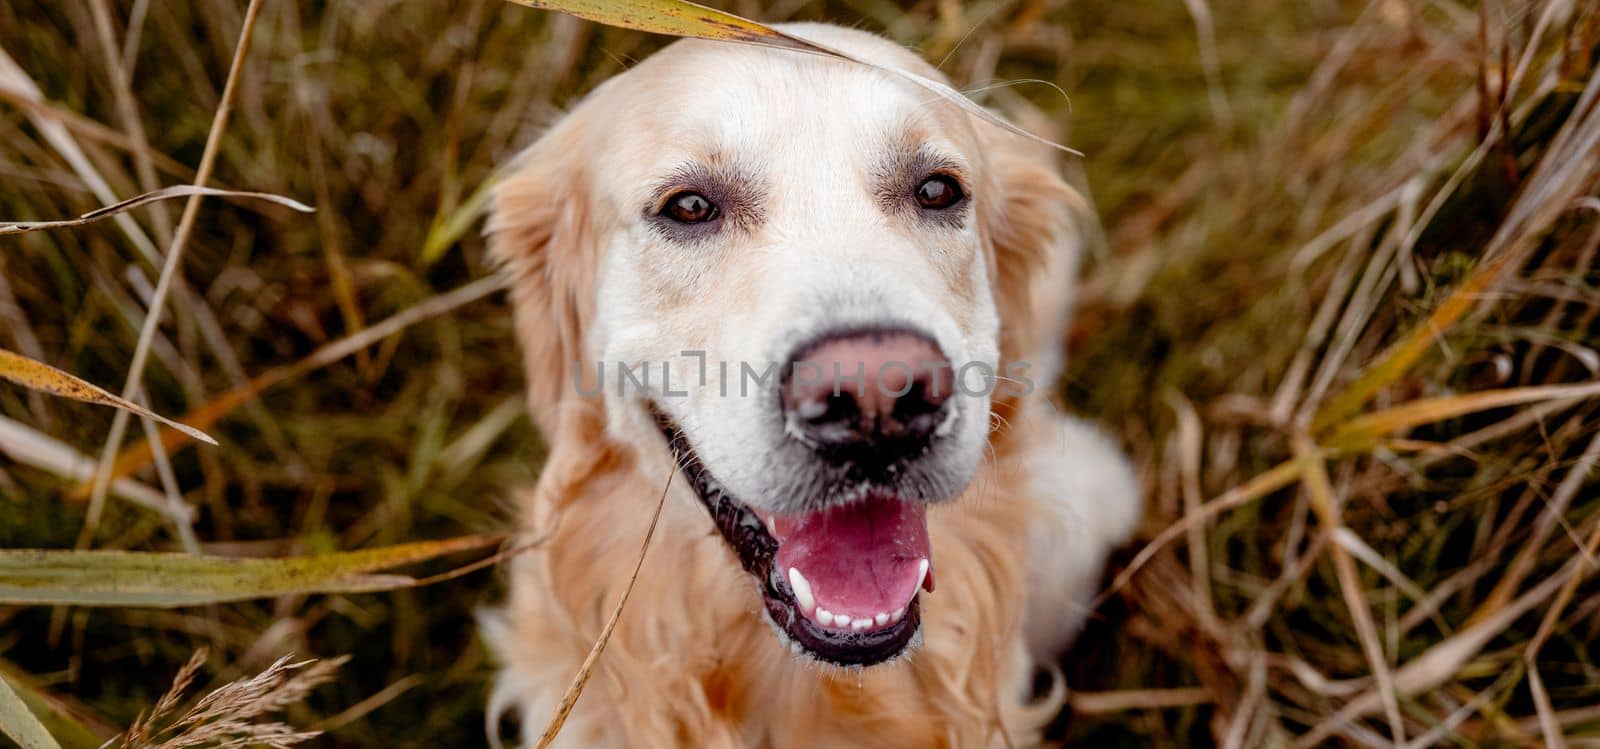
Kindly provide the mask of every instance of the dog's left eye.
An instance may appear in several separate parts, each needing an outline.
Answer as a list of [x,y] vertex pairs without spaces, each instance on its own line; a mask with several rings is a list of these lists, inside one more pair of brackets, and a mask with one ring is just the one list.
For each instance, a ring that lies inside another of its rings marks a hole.
[[965,194],[957,181],[952,177],[942,174],[935,174],[924,180],[913,192],[918,205],[925,209],[937,210],[949,208],[961,202]]
[[720,213],[719,208],[702,194],[691,191],[685,191],[672,195],[661,210],[661,214],[679,223],[688,224],[704,223],[716,219]]

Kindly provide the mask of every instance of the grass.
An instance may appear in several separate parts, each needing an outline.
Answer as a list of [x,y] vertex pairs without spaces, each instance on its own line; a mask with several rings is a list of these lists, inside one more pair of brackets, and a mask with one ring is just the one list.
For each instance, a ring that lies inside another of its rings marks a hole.
[[[1120,558],[1103,605],[1067,664],[1075,694],[1053,735],[1085,746],[1391,746],[1584,746],[1600,743],[1600,584],[1593,579],[1600,536],[1600,408],[1588,384],[1600,377],[1600,277],[1595,104],[1585,98],[1600,52],[1600,17],[1587,3],[1232,3],[1007,2],[894,4],[796,1],[765,9],[744,1],[720,6],[761,20],[832,19],[881,31],[920,48],[965,88],[1030,77],[1058,83],[1073,99],[1027,84],[983,92],[984,102],[1058,123],[1106,227],[1075,328],[1063,402],[1116,431],[1143,466],[1152,508],[1141,541]],[[319,208],[313,217],[265,203],[208,198],[199,210],[163,322],[152,337],[144,393],[157,413],[210,415],[221,449],[173,446],[169,474],[199,517],[190,530],[204,552],[236,557],[292,556],[504,530],[506,490],[536,477],[544,447],[518,406],[522,384],[504,300],[483,290],[451,294],[487,272],[471,211],[476,189],[567,102],[666,42],[492,0],[412,3],[262,3],[210,184],[288,196]],[[269,671],[283,655],[350,660],[280,719],[326,746],[479,746],[487,664],[470,612],[498,594],[493,573],[475,572],[434,585],[378,594],[297,596],[183,609],[0,608],[0,672],[84,745],[122,732],[150,713],[180,672],[204,689]],[[0,46],[43,96],[0,82],[0,220],[68,218],[143,190],[194,180],[245,16],[242,1],[14,3],[0,5]],[[92,226],[0,238],[0,345],[114,390],[125,379],[179,210],[155,204]],[[86,482],[0,458],[0,548],[73,548],[89,514]],[[93,456],[106,441],[111,411],[3,387],[0,413]],[[97,549],[180,550],[185,538],[169,517],[112,497],[90,541]],[[144,460],[132,477],[161,493],[160,461]]]

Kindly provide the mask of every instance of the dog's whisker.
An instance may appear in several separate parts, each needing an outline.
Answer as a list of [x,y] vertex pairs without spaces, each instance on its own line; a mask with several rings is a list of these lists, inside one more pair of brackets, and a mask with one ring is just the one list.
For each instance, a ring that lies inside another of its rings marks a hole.
[[998,374],[991,375],[996,381],[1010,383],[1025,388],[1027,387],[1032,383]]
[[1060,95],[1067,105],[1069,113],[1072,109],[1071,98],[1063,88],[1057,84],[1047,80],[1032,78],[1025,78],[997,82],[978,87],[962,90],[961,94],[968,95],[1028,84],[1039,84],[1051,89]]
[[990,426],[995,435],[1003,435],[1015,430],[1010,421],[997,412],[991,412],[991,417],[993,421],[999,424]]
[[942,71],[944,66],[965,44],[979,29],[987,25],[994,16],[1005,5],[997,5],[986,13],[978,22],[970,26],[961,38],[940,60],[934,68]]

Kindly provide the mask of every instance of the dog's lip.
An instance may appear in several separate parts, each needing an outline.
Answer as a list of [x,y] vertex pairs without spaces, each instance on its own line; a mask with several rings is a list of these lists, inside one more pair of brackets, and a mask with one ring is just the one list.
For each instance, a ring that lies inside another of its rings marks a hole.
[[[867,629],[844,629],[822,626],[808,614],[802,614],[791,586],[783,574],[774,574],[779,543],[762,517],[731,494],[706,469],[685,436],[659,408],[651,408],[685,479],[689,480],[723,538],[734,551],[744,569],[760,583],[767,615],[797,653],[804,653],[816,659],[839,666],[867,666],[893,659],[915,644],[920,634],[920,596],[913,595],[895,620]],[[926,587],[931,591],[931,578]]]

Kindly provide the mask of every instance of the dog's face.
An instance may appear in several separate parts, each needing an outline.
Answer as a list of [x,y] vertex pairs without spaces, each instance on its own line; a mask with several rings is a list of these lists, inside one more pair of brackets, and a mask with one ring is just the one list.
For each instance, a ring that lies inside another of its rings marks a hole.
[[[983,224],[1004,189],[972,120],[915,85],[867,66],[780,51],[690,41],[678,44],[606,84],[540,142],[500,193],[491,232],[514,277],[520,331],[529,347],[530,378],[551,376],[537,357],[562,356],[560,394],[533,383],[536,410],[571,397],[605,398],[614,435],[651,455],[666,445],[746,571],[755,576],[772,624],[802,653],[840,665],[875,664],[900,654],[919,633],[918,592],[934,588],[925,509],[963,491],[984,455],[993,392],[1018,371],[1000,361],[992,230]],[[801,33],[882,64],[937,75],[908,53],[873,36],[833,28],[805,27]],[[533,257],[522,245],[530,240],[569,257]],[[541,226],[517,211],[537,211]]]

